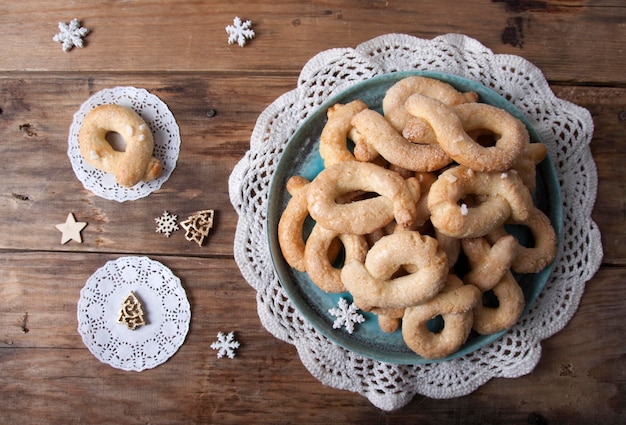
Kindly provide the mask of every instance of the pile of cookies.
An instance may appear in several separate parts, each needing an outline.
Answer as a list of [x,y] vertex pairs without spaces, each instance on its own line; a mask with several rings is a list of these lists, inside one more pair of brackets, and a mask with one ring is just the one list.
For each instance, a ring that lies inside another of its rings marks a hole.
[[[291,176],[286,187],[291,197],[279,221],[278,238],[284,258],[291,267],[308,274],[311,280],[324,291],[334,293],[349,292],[360,310],[376,313],[382,332],[393,332],[401,327],[403,339],[409,348],[424,358],[433,359],[445,357],[457,351],[473,331],[479,334],[491,334],[508,328],[517,322],[525,305],[523,292],[512,273],[538,273],[553,261],[557,251],[557,237],[549,220],[542,211],[533,205],[532,195],[536,184],[536,167],[548,153],[542,143],[532,143],[523,123],[504,110],[480,102],[476,93],[459,91],[445,82],[420,76],[411,76],[400,80],[386,92],[380,113],[358,100],[330,107],[327,113],[328,120],[321,133],[319,150],[325,167],[311,182],[301,176]],[[526,227],[532,235],[531,247],[521,243],[504,228],[509,224]],[[303,237],[303,226],[309,216],[316,222],[307,238]],[[437,318],[444,322],[434,329]]]

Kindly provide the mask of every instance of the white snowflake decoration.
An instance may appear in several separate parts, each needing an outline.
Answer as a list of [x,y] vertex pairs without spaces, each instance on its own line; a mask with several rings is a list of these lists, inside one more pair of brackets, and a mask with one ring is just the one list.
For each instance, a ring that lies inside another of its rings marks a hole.
[[160,217],[155,218],[156,226],[157,224],[156,231],[158,233],[164,233],[168,238],[171,236],[172,232],[178,230],[179,228],[177,221],[177,215],[172,214],[168,211],[164,211]]
[[58,25],[60,32],[53,37],[53,41],[60,43],[62,43],[62,47],[63,51],[67,52],[75,46],[81,48],[83,47],[84,43],[82,38],[90,32],[87,28],[81,27],[78,19],[73,19],[68,25],[63,22],[59,22]]
[[240,47],[244,47],[246,43],[246,40],[254,38],[255,32],[251,28],[252,24],[250,20],[242,21],[239,17],[235,17],[233,21],[233,25],[229,25],[225,28],[228,35],[228,43],[233,45],[236,41]]
[[361,313],[357,313],[358,307],[353,303],[349,305],[347,300],[344,298],[339,298],[338,307],[327,310],[330,314],[336,317],[336,319],[333,324],[333,328],[337,329],[345,326],[348,333],[353,334],[355,323],[362,323],[366,320]]
[[225,355],[232,360],[235,356],[235,351],[240,345],[239,341],[234,340],[234,332],[231,332],[226,335],[220,331],[217,335],[218,340],[212,343],[210,347],[215,350],[219,350],[217,354],[217,358],[223,358]]

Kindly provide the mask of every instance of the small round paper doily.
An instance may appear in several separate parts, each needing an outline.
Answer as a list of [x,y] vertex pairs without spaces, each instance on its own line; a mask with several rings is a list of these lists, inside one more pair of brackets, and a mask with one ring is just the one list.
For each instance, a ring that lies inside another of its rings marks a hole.
[[[160,188],[169,177],[175,168],[179,152],[181,140],[178,126],[173,115],[165,103],[156,96],[143,89],[132,87],[117,87],[97,92],[84,102],[74,116],[69,132],[67,153],[77,177],[86,189],[103,198],[120,202],[139,199],[147,196]],[[93,108],[104,104],[116,104],[132,108],[146,121],[154,137],[154,150],[153,155],[161,161],[163,168],[162,174],[158,179],[148,182],[141,182],[130,188],[119,185],[116,181],[115,176],[97,169],[90,165],[81,155],[78,140],[78,134],[84,118]]]
[[[161,263],[145,257],[122,257],[116,260],[108,262],[89,277],[85,285],[81,290],[77,309],[78,323],[78,331],[84,343],[93,355],[101,361],[119,369],[139,371],[156,367],[166,361],[177,351],[184,341],[188,331],[191,313],[189,303],[179,278]],[[118,322],[123,301],[132,291],[142,305],[146,324],[131,330],[124,324]]]

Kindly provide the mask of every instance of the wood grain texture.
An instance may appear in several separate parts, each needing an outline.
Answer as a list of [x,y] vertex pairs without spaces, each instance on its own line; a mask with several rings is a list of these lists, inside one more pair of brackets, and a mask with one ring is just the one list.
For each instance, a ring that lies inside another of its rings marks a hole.
[[[151,246],[150,251],[197,255],[231,254],[236,218],[228,196],[228,178],[233,167],[249,147],[249,140],[256,118],[273,99],[296,87],[293,78],[262,77],[186,76],[172,78],[169,74],[144,74],[130,78],[103,76],[65,79],[61,74],[51,76],[19,79],[0,79],[4,88],[0,97],[4,125],[0,130],[0,136],[8,142],[0,144],[0,155],[7,160],[3,166],[3,173],[6,177],[0,197],[0,231],[5,234],[0,243],[4,249],[67,249],[58,243],[60,235],[53,225],[64,221],[68,212],[73,212],[78,220],[90,223],[83,231],[83,245],[71,245],[72,249],[129,252],[145,251],[146,243]],[[125,85],[141,87],[160,97],[170,108],[180,128],[182,146],[175,170],[162,189],[146,198],[132,202],[118,203],[99,198],[83,188],[74,174],[67,156],[67,139],[72,117],[85,99],[98,90]],[[175,232],[169,239],[155,232],[155,219],[166,210],[178,215],[181,220],[201,209],[216,210],[215,226],[211,233],[210,242],[202,249],[184,239],[182,231]],[[47,223],[42,230],[32,228],[35,223]],[[206,114],[209,109],[216,111],[216,116],[209,118]],[[259,88],[252,93],[249,89],[251,85]],[[29,106],[32,101],[37,101],[38,107]],[[231,103],[228,99],[242,99]],[[133,229],[129,238],[128,229]]]
[[[385,420],[403,423],[409,419],[428,424],[445,423],[523,423],[533,413],[540,414],[551,423],[610,423],[623,414],[625,372],[623,368],[624,352],[614,348],[623,344],[623,307],[613,302],[614,292],[620,290],[622,271],[615,269],[604,269],[590,283],[577,313],[568,327],[545,342],[541,361],[532,374],[515,379],[494,379],[469,396],[450,400],[434,400],[418,396],[411,404],[397,412],[383,414],[359,396],[323,386],[316,381],[298,360],[294,347],[270,337],[262,328],[256,316],[254,291],[245,284],[232,261],[173,257],[155,257],[182,278],[194,315],[186,342],[170,360],[157,368],[139,373],[123,372],[94,360],[76,333],[76,304],[80,290],[89,272],[115,257],[109,255],[52,253],[48,254],[8,254],[3,257],[0,277],[4,283],[1,296],[9,303],[0,310],[0,362],[3,372],[0,376],[4,408],[0,414],[4,423],[17,423],[22,417],[46,418],[45,423],[127,423],[119,417],[153,423],[315,423],[334,421],[342,423],[375,423]],[[209,346],[218,331],[234,329],[242,345],[233,361],[219,360]],[[62,277],[49,265],[64,263],[65,272]],[[28,312],[28,333],[23,333],[23,315]]]
[[[626,263],[626,194],[623,169],[626,158],[626,55],[626,6],[621,0],[477,1],[434,0],[262,1],[63,1],[36,0],[0,3],[0,276],[0,424],[201,424],[206,423],[417,424],[620,424],[626,422],[626,349],[622,284]],[[600,271],[589,281],[575,316],[563,330],[543,342],[541,361],[529,375],[514,379],[493,379],[468,396],[438,401],[419,396],[397,412],[381,412],[360,395],[324,386],[303,366],[294,347],[271,336],[259,321],[255,292],[243,278],[232,256],[237,217],[227,194],[230,171],[246,152],[257,117],[274,99],[296,87],[301,66],[320,51],[354,46],[385,33],[404,33],[426,38],[456,32],[472,36],[496,53],[520,55],[536,64],[548,79],[556,95],[590,110],[595,126],[591,147],[600,181],[593,217],[602,233],[604,257]],[[147,255],[169,267],[181,280],[191,304],[192,318],[186,341],[170,360],[154,369],[138,373],[120,371],[100,362],[86,349],[77,330],[76,305],[85,280],[108,261],[124,255]],[[73,114],[90,95],[104,88],[127,85],[144,88],[161,98],[169,106],[181,130],[182,147],[175,171],[160,190],[143,199],[125,203],[106,201],[85,190],[75,176],[66,153],[68,133]],[[216,210],[216,221],[205,247],[185,240],[180,230],[168,238],[155,232],[154,219],[167,209],[181,218],[206,207]],[[68,22],[77,17],[90,31],[86,47],[65,53],[52,39],[59,21]],[[243,48],[228,44],[224,27],[236,16],[252,20],[257,36]],[[233,330],[242,344],[234,360],[218,359],[210,346],[219,331]],[[83,243],[60,244],[61,234],[54,226],[64,221],[69,212],[89,224],[82,232]]]
[[[626,65],[626,56],[620,53],[626,33],[623,23],[626,15],[623,2],[571,1],[476,1],[460,5],[458,1],[416,2],[410,0],[346,1],[318,1],[296,2],[285,0],[270,2],[198,1],[132,1],[126,2],[89,0],[66,2],[39,1],[17,2],[0,6],[0,37],[8,54],[0,64],[0,70],[65,71],[223,71],[297,72],[308,59],[320,51],[332,48],[354,47],[360,43],[383,34],[395,32],[430,38],[446,33],[462,33],[479,40],[497,53],[522,54],[541,68],[551,80],[580,80],[600,83],[612,81]],[[65,54],[57,43],[50,42],[59,21],[69,22],[72,18],[80,18],[82,25],[93,30],[85,39],[90,48]],[[225,30],[235,16],[252,20],[257,37],[243,49],[236,45],[228,45]]]
[[[0,77],[0,105],[5,126],[0,128],[0,156],[7,160],[2,166],[6,177],[0,195],[0,247],[7,249],[67,249],[59,244],[60,234],[53,226],[64,221],[67,213],[74,212],[77,220],[90,223],[83,231],[83,244],[71,245],[72,249],[124,252],[144,252],[147,244],[154,253],[194,255],[231,255],[236,219],[227,191],[230,172],[249,147],[249,139],[258,116],[274,99],[297,86],[292,77],[266,77],[191,75],[172,76],[167,73],[134,75],[130,78],[106,75],[66,78],[60,73],[29,78]],[[172,111],[181,130],[182,147],[176,169],[163,188],[149,197],[130,203],[120,203],[103,200],[84,189],[72,171],[67,154],[67,137],[73,114],[84,100],[98,90],[125,85],[141,87],[160,97]],[[595,130],[591,146],[601,179],[594,217],[602,230],[607,263],[626,264],[626,236],[621,231],[626,215],[626,207],[618,197],[608,195],[624,191],[620,164],[626,162],[626,154],[614,148],[626,143],[624,109],[625,89],[561,85],[553,87],[556,95],[588,109],[594,118]],[[184,218],[195,211],[208,208],[216,210],[216,223],[208,244],[202,250],[186,241],[178,231],[169,238],[155,232],[154,219],[167,210]],[[46,224],[45,231],[33,229],[34,222]],[[216,111],[215,117],[206,117],[209,109]],[[138,237],[127,237],[131,227]],[[234,103],[228,99],[246,99]]]

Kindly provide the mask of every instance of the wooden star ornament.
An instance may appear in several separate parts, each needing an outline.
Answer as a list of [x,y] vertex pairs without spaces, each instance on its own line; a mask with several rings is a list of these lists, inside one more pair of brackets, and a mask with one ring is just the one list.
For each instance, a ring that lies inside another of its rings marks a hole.
[[65,223],[58,224],[55,226],[62,234],[61,244],[65,244],[71,240],[73,240],[79,243],[82,243],[81,233],[80,233],[83,228],[87,226],[87,222],[77,222],[73,214],[69,213],[65,222]]

